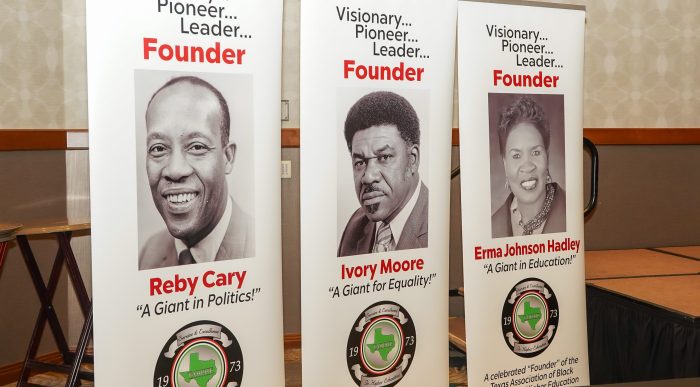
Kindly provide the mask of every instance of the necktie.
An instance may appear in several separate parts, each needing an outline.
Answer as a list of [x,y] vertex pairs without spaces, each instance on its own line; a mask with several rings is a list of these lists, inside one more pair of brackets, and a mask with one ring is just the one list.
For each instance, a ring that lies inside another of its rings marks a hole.
[[374,247],[373,252],[382,252],[393,251],[395,248],[395,242],[389,224],[382,222],[378,230],[377,235],[376,241]]
[[185,265],[192,264],[196,263],[189,249],[185,249],[180,252],[178,262],[179,265]]

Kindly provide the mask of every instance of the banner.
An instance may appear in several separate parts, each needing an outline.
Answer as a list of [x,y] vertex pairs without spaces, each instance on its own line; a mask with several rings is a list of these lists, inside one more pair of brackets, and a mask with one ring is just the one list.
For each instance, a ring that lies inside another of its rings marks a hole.
[[583,8],[535,3],[506,4],[473,2],[460,2],[458,28],[460,153],[463,255],[469,386],[547,385],[551,386],[586,385],[589,381],[588,372],[583,234],[582,113],[585,12]]
[[455,40],[456,2],[452,0],[427,2],[390,0],[382,1],[304,0],[301,4],[301,170],[302,360],[304,386],[346,386],[447,385],[447,305],[450,154]]
[[94,316],[95,384],[102,386],[276,386],[284,384],[281,291],[280,146],[279,121],[282,1],[226,0],[195,1],[134,0],[117,2],[87,2],[88,71]]

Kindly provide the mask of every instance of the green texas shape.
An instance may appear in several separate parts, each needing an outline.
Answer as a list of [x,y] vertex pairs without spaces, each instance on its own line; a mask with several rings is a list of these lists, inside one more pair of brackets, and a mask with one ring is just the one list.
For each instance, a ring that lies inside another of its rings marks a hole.
[[381,327],[374,330],[374,343],[367,345],[371,352],[379,351],[381,358],[385,361],[387,360],[388,354],[392,351],[396,344],[393,334],[383,335],[381,331]]
[[199,387],[206,387],[209,381],[213,378],[217,371],[214,360],[199,360],[199,352],[190,353],[189,371],[180,372],[180,374],[188,383],[193,379]]
[[525,301],[524,306],[524,314],[518,316],[522,322],[526,322],[530,325],[531,329],[535,330],[536,325],[540,320],[542,318],[541,309],[536,307],[531,307],[529,301]]

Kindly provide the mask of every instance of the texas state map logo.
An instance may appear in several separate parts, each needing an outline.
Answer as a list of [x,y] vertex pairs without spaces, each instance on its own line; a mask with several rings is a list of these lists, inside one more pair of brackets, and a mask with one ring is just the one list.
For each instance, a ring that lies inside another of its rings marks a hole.
[[243,357],[239,343],[231,331],[224,326],[213,321],[203,320],[188,324],[172,335],[163,348],[156,364],[153,383],[154,387],[240,387],[243,375]]
[[527,358],[534,357],[545,351],[551,343],[557,331],[559,315],[559,306],[555,295],[550,286],[539,278],[528,278],[521,281],[511,289],[503,306],[501,323],[505,341],[512,352],[519,356]]
[[399,383],[408,370],[413,360],[416,348],[416,334],[415,327],[409,314],[401,305],[388,301],[382,301],[374,304],[365,309],[356,320],[349,336],[346,353],[348,370],[354,382],[359,386],[391,387]]

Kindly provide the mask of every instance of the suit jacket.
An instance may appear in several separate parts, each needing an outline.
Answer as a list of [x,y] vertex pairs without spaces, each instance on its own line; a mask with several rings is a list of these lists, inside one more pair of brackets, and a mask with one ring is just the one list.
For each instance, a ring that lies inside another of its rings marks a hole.
[[[218,261],[251,257],[255,255],[255,247],[254,228],[252,218],[241,210],[238,204],[232,199],[232,207],[231,218],[225,235],[214,260]],[[160,268],[178,265],[178,256],[175,245],[175,240],[166,228],[165,229],[150,237],[141,250],[139,257],[139,270]]]
[[[566,196],[565,192],[557,183],[553,183],[557,188],[549,215],[543,229],[542,234],[562,232],[566,232]],[[508,197],[505,202],[492,216],[492,237],[496,238],[513,236],[511,218],[511,213],[510,209],[514,196],[512,192]]]
[[[338,257],[371,253],[375,242],[375,223],[366,217],[364,208],[359,208],[352,216],[348,222],[342,236],[338,249]],[[408,218],[396,245],[396,250],[414,249],[427,247],[428,243],[428,215],[429,193],[427,187],[421,182],[419,194],[415,205]]]

